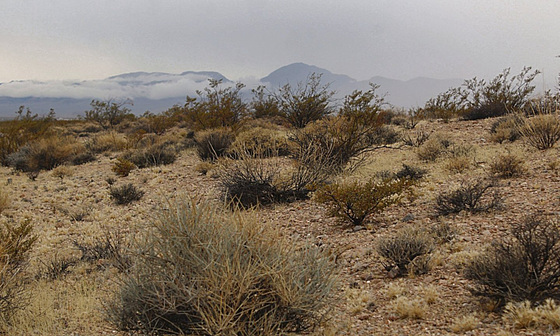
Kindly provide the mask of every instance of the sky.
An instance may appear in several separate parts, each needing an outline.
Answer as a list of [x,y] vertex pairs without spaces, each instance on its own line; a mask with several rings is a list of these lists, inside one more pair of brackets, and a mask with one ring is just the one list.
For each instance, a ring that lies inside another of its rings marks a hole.
[[296,62],[303,62],[363,81],[377,75],[406,81],[416,77],[447,78],[492,78],[509,66],[515,74],[527,65],[544,72],[538,79],[554,89],[560,69],[560,4],[559,0],[316,0],[48,0],[2,0],[0,19],[0,82],[19,80],[83,80],[100,79],[119,74],[138,71],[180,73],[184,71],[216,71],[233,80],[264,77],[281,66]]

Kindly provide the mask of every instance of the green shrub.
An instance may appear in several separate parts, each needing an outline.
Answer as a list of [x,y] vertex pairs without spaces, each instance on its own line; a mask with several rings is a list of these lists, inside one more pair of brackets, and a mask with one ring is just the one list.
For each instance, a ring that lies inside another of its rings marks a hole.
[[117,101],[111,99],[107,101],[92,100],[90,104],[92,108],[91,110],[85,111],[85,120],[95,122],[104,129],[112,128],[126,120],[134,119],[136,117],[131,112],[131,110],[125,105],[132,105],[131,100]]
[[195,136],[195,148],[200,159],[206,161],[214,161],[218,158],[227,154],[229,149],[235,138],[234,134],[230,131],[222,128],[223,129],[216,129],[199,132]]
[[336,280],[335,266],[329,257],[314,246],[307,245],[298,247],[280,236],[278,232],[258,222],[251,213],[233,213],[220,210],[217,206],[207,201],[185,200],[168,206],[152,224],[152,228],[137,249],[143,253],[132,253],[134,263],[129,272],[124,274],[113,300],[106,305],[108,319],[121,330],[139,330],[148,334],[233,335],[274,335],[287,332],[303,332],[311,328],[319,322],[333,291]]
[[487,211],[493,209],[500,208],[502,204],[502,198],[496,189],[497,185],[493,180],[476,179],[478,180],[464,181],[459,188],[441,193],[436,197],[436,210],[439,215],[445,215],[458,213],[462,211],[466,211],[474,213]]
[[433,239],[425,230],[411,229],[407,228],[399,231],[393,236],[381,238],[376,242],[376,250],[379,255],[384,258],[383,264],[387,271],[396,276],[400,276],[405,275],[416,270],[417,274],[427,271],[427,257],[431,252],[433,248]]
[[131,171],[137,167],[130,161],[123,158],[117,158],[117,160],[113,165],[111,169],[114,172],[119,176],[124,177],[128,176]]
[[402,195],[412,184],[412,180],[404,178],[400,179],[386,179],[382,181],[378,181],[371,179],[365,183],[358,182],[348,183],[336,183],[323,186],[317,191],[315,196],[317,201],[326,205],[328,209],[329,215],[349,220],[354,225],[361,225],[368,216],[372,214],[381,212],[387,207],[400,201]]
[[319,120],[329,115],[333,112],[331,104],[334,91],[329,91],[329,84],[321,85],[321,75],[313,74],[308,77],[306,83],[302,82],[298,83],[297,88],[293,88],[289,83],[280,88],[276,96],[280,109],[280,113],[285,116],[289,123],[296,128],[302,128],[311,122]]
[[183,112],[184,117],[194,130],[201,130],[224,127],[231,127],[236,125],[248,112],[247,104],[242,99],[240,91],[246,86],[239,82],[234,86],[230,86],[225,88],[221,88],[222,80],[209,79],[209,86],[202,91],[197,90],[198,98],[187,96],[187,100]]
[[130,183],[117,187],[111,187],[109,191],[110,191],[110,195],[112,199],[117,203],[115,204],[123,205],[131,203],[131,202],[140,200],[144,194],[144,192],[140,190],[131,183]]
[[474,281],[475,285],[472,289],[474,294],[493,299],[503,304],[507,301],[519,301],[528,300],[534,303],[541,302],[547,298],[560,299],[560,231],[558,222],[542,216],[533,215],[512,226],[512,237],[508,237],[496,242],[464,269],[466,278]]

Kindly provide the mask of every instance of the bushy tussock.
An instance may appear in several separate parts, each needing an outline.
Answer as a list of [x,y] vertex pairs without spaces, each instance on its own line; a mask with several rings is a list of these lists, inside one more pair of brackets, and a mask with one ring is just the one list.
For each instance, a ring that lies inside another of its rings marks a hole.
[[153,144],[146,147],[134,149],[129,151],[123,155],[123,159],[129,161],[139,168],[143,168],[164,165],[174,163],[177,157],[177,150],[173,144],[164,143],[156,143]]
[[512,236],[496,242],[465,268],[465,276],[474,281],[473,294],[493,299],[503,304],[507,301],[519,301],[528,300],[535,303],[548,298],[560,299],[560,230],[557,221],[537,215],[532,215],[513,225]]
[[377,241],[376,250],[379,255],[384,258],[383,264],[386,270],[396,276],[406,275],[410,272],[423,273],[427,271],[427,255],[433,250],[433,237],[424,230],[406,228],[399,231],[392,236],[381,238]]
[[477,180],[464,181],[458,188],[440,193],[436,198],[436,211],[441,215],[447,215],[466,211],[474,213],[487,211],[493,209],[500,208],[502,204],[502,200],[497,188],[496,182],[492,180],[476,179]]
[[526,119],[524,123],[518,125],[518,129],[528,144],[539,150],[545,150],[553,147],[560,139],[560,121],[557,114],[550,114],[540,113]]
[[153,224],[145,240],[137,247],[142,253],[133,254],[134,264],[121,280],[120,287],[113,300],[107,304],[107,316],[112,323],[122,330],[139,330],[152,334],[174,333],[198,335],[274,335],[284,332],[300,332],[310,329],[318,322],[331,295],[335,284],[335,270],[333,262],[315,246],[298,247],[282,238],[270,227],[263,227],[252,214],[224,212],[208,201],[185,200],[170,205]]
[[229,130],[221,128],[198,132],[195,136],[195,147],[198,155],[201,160],[210,161],[214,161],[220,157],[225,156],[228,152],[229,148],[235,139],[234,133]]
[[515,155],[511,154],[506,154],[498,156],[494,161],[490,162],[490,173],[497,177],[504,178],[510,178],[522,176],[526,171],[524,164],[525,163],[523,159]]
[[85,144],[87,150],[92,153],[98,153],[118,151],[125,150],[128,146],[128,142],[124,134],[118,133],[114,131],[109,131],[107,132],[97,133],[92,137],[87,140]]
[[36,141],[29,143],[7,157],[6,160],[7,164],[17,170],[27,172],[45,170],[50,170],[58,166],[72,161],[77,156],[83,154],[85,150],[84,146],[72,137],[61,137],[53,136],[46,138],[42,138]]
[[131,183],[129,183],[118,187],[111,187],[109,191],[111,197],[115,202],[116,204],[123,205],[131,203],[131,202],[140,200],[145,193],[139,189]]
[[400,201],[404,192],[412,185],[412,180],[405,178],[399,179],[387,179],[380,181],[372,179],[364,183],[356,181],[352,183],[340,183],[328,184],[320,188],[315,195],[317,201],[326,205],[330,215],[348,220],[354,225],[361,225],[368,216],[372,214],[381,212],[387,207]]

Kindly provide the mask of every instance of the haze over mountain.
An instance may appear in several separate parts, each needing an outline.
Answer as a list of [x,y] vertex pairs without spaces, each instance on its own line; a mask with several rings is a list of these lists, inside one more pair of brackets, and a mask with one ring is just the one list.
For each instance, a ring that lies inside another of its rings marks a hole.
[[[201,90],[208,86],[208,79],[221,79],[226,86],[234,83],[218,72],[206,71],[187,71],[179,74],[173,74],[161,72],[138,72],[122,74],[99,80],[75,81],[14,81],[0,84],[0,117],[13,117],[19,106],[24,105],[36,113],[45,114],[53,107],[58,117],[70,118],[82,115],[88,110],[92,99],[132,99],[135,105],[131,106],[133,112],[138,115],[148,110],[155,113],[163,111],[177,104],[184,104],[186,96],[196,96],[196,90]],[[406,81],[397,80],[378,76],[365,81],[358,81],[344,74],[334,74],[326,69],[302,63],[295,63],[280,68],[260,79],[245,79],[240,81],[248,86],[242,92],[249,100],[251,95],[250,90],[258,85],[266,85],[271,92],[288,83],[293,86],[306,81],[311,74],[321,74],[321,81],[325,84],[329,83],[331,89],[337,92],[335,98],[341,98],[355,90],[367,90],[370,82],[380,85],[379,94],[387,93],[386,100],[397,107],[422,106],[426,100],[462,83],[463,79],[445,79],[417,78]]]

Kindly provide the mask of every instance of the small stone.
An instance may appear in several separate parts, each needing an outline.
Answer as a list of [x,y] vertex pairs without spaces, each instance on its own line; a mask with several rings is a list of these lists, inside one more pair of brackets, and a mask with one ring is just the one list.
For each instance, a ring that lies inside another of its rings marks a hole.
[[402,220],[404,222],[409,222],[415,219],[415,216],[411,213],[407,214]]
[[357,225],[352,228],[352,232],[356,232],[364,230],[366,230],[366,227],[365,226]]

